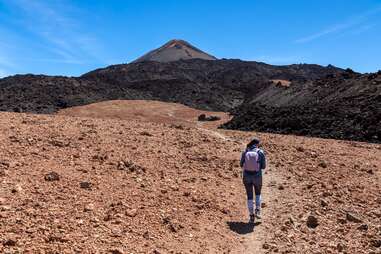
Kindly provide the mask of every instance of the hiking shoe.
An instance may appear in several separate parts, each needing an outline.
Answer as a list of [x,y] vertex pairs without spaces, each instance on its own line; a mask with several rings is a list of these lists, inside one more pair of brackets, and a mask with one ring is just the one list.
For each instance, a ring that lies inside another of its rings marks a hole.
[[249,218],[249,223],[254,223],[255,219],[255,215],[253,214],[251,214]]
[[260,209],[256,209],[255,212],[255,216],[257,219],[261,219],[261,214]]

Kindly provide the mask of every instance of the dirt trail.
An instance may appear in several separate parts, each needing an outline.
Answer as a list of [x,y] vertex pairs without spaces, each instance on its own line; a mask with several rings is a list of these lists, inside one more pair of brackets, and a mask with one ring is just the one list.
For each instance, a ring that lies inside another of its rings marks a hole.
[[[274,183],[280,182],[281,176],[275,172],[271,162],[271,158],[268,158],[267,168],[264,172],[263,182],[262,197],[263,206],[262,211],[262,219],[256,221],[254,225],[250,225],[248,222],[248,215],[245,192],[243,187],[236,190],[238,192],[237,195],[242,197],[238,209],[240,211],[238,216],[233,219],[235,219],[231,225],[235,233],[239,234],[240,242],[244,244],[244,249],[240,248],[232,252],[234,253],[245,253],[249,254],[256,253],[263,253],[264,251],[263,246],[266,239],[270,237],[269,232],[269,227],[265,223],[270,220],[269,213],[278,217],[277,211],[279,211],[275,205],[274,207],[275,201],[281,195],[274,191]],[[233,141],[240,144],[243,150],[246,145],[245,140],[238,139],[229,136],[229,131],[217,130],[213,130],[200,127],[199,129],[212,135],[220,138],[226,141]],[[238,181],[238,185],[241,184],[241,177]]]
[[[265,239],[269,237],[267,232],[268,226],[264,225],[268,219],[267,213],[271,212],[277,216],[278,209],[274,209],[274,201],[279,195],[273,191],[274,186],[269,183],[279,182],[280,176],[275,173],[271,162],[268,162],[263,181],[262,200],[264,204],[264,208],[262,210],[262,219],[256,221],[254,225],[250,225],[248,222],[248,215],[246,201],[246,196],[243,187],[236,190],[238,196],[242,196],[239,207],[237,207],[239,211],[239,216],[236,216],[232,224],[230,224],[235,233],[239,234],[240,241],[244,246],[244,250],[240,248],[232,252],[235,253],[245,253],[249,254],[254,253],[264,253],[263,244],[265,243]],[[229,131],[218,130],[202,127],[202,124],[198,124],[198,129],[211,135],[226,141],[233,141],[240,144],[243,150],[246,144],[244,141],[236,138],[229,137]],[[241,177],[238,181],[238,186],[241,182]],[[271,206],[273,208],[270,212]]]

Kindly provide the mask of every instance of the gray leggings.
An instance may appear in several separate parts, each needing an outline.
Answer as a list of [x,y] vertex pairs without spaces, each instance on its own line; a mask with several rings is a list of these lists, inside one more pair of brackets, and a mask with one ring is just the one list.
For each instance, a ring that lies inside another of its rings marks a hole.
[[254,195],[253,190],[254,188],[255,194],[256,195],[261,195],[262,183],[262,176],[256,176],[246,172],[244,172],[243,175],[243,181],[246,191],[248,201],[249,200],[253,200]]

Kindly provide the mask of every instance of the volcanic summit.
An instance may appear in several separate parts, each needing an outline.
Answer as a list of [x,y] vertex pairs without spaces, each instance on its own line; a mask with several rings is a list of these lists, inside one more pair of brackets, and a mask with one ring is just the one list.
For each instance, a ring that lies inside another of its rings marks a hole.
[[181,60],[195,59],[212,60],[217,60],[217,58],[204,52],[187,42],[183,40],[174,39],[168,42],[162,46],[156,49],[151,51],[134,61],[135,62],[144,62],[148,61],[163,62],[169,62]]

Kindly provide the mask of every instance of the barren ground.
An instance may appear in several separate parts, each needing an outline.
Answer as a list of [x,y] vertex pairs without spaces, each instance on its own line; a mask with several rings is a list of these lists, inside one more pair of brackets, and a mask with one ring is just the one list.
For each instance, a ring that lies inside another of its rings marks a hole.
[[[152,118],[146,115],[142,121],[128,117],[119,119],[90,115],[76,117],[61,115],[37,115],[9,113],[0,113],[0,253],[264,253],[338,253],[380,253],[381,207],[380,186],[381,146],[373,144],[248,132],[218,130],[192,122],[193,114],[179,120],[180,112],[173,123],[171,116],[163,121],[163,116],[174,110],[174,105],[154,107],[162,116]],[[263,221],[254,227],[246,224],[247,218],[244,190],[241,181],[238,159],[245,143],[255,135],[261,138],[270,163],[265,175]],[[58,181],[46,181],[46,174],[56,172],[59,176]],[[307,227],[308,216],[317,220],[316,228]],[[105,109],[107,116],[115,114]]]
[[[107,119],[134,120],[142,122],[148,122],[174,124],[179,124],[183,126],[192,127],[200,126],[214,129],[232,118],[227,113],[221,112],[204,111],[195,109],[178,103],[170,103],[158,101],[142,100],[115,100],[97,103],[60,110],[58,114],[71,116]],[[204,122],[197,122],[198,115],[203,114],[217,116],[222,119],[218,121]]]

